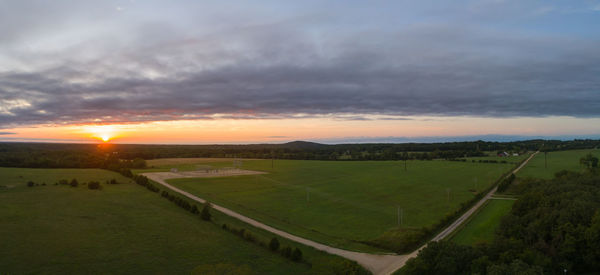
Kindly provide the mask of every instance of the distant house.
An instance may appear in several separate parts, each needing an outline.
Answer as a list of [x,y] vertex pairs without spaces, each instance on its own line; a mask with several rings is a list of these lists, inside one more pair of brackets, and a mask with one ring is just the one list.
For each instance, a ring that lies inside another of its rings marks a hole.
[[498,157],[506,157],[510,155],[506,152],[502,152],[498,154]]
[[513,153],[512,156],[519,156],[519,153]]

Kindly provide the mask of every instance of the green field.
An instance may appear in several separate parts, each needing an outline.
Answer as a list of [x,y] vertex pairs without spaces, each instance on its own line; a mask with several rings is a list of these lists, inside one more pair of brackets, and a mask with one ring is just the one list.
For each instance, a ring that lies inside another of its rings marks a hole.
[[[53,273],[60,274],[188,274],[196,267],[212,268],[215,264],[222,263],[250,269],[256,274],[333,274],[332,266],[342,263],[343,259],[280,239],[282,244],[301,248],[305,259],[312,264],[296,263],[220,228],[222,222],[238,228],[252,229],[248,226],[213,211],[217,224],[206,222],[142,187],[132,183],[109,185],[102,184],[103,190],[89,190],[84,186],[74,187],[52,184],[58,180],[77,178],[79,182],[97,180],[103,182],[108,179],[116,178],[119,182],[128,182],[126,178],[108,171],[95,169],[34,169],[0,168],[0,239],[0,273],[7,274]],[[274,235],[252,228],[253,234],[268,241]],[[51,185],[28,187],[24,183],[30,180]]]
[[464,226],[452,236],[451,240],[460,244],[469,245],[480,243],[489,243],[493,240],[496,228],[498,227],[503,216],[509,213],[515,201],[514,200],[500,199],[490,199]]
[[515,164],[501,164],[446,161],[408,161],[408,170],[404,171],[404,161],[313,161],[275,160],[273,169],[270,160],[244,161],[243,169],[266,171],[265,175],[194,179],[187,178],[168,180],[174,185],[199,196],[291,233],[321,242],[344,248],[359,250],[374,250],[358,242],[372,240],[389,230],[398,228],[398,207],[403,208],[403,228],[416,228],[433,224],[449,213],[459,208],[460,204],[469,200],[478,192],[488,187],[504,173],[511,170]]
[[517,176],[524,178],[528,177],[548,179],[553,178],[555,173],[562,170],[582,171],[586,168],[579,162],[580,158],[590,153],[600,158],[600,149],[586,149],[584,150],[576,150],[560,151],[548,152],[546,156],[547,166],[545,168],[545,157],[543,152],[538,153],[533,159],[531,159],[527,165],[517,173]]

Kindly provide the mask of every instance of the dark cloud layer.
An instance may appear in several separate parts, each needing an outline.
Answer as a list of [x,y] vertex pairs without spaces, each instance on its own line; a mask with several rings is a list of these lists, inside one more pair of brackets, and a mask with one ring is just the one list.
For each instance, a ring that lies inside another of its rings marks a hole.
[[[177,34],[178,28],[167,23],[140,24],[133,33],[139,35],[127,41],[126,47],[88,44],[84,43],[72,50],[37,54],[36,58],[50,64],[26,69],[0,70],[0,127],[45,123],[135,122],[139,121],[224,118],[247,119],[331,116],[349,120],[365,120],[371,114],[383,115],[385,119],[401,119],[405,116],[468,116],[499,117],[526,116],[530,117],[551,116],[600,117],[600,42],[597,38],[579,39],[550,36],[528,36],[505,32],[495,32],[463,25],[417,25],[396,30],[347,31],[342,33],[322,36],[317,40],[301,28],[282,24],[262,24],[191,37]],[[90,48],[95,54],[92,58],[79,58]]]

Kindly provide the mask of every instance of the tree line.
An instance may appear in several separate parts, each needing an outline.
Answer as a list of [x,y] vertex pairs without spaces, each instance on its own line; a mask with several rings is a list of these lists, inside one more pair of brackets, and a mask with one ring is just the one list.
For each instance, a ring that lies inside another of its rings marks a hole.
[[533,151],[541,149],[548,151],[591,148],[597,148],[600,144],[600,140],[575,140],[569,141],[547,140],[528,140],[511,142],[488,142],[484,141],[462,142],[432,143],[372,144],[344,144],[330,145],[299,141],[281,144],[221,145],[146,145],[98,144],[61,144],[39,143],[0,143],[0,166],[5,167],[49,168],[102,168],[115,171],[122,168],[133,169],[143,168],[147,165],[144,160],[160,158],[214,157],[232,157],[270,159],[329,160],[347,161],[358,160],[397,160],[416,159],[420,160],[443,159],[456,159],[471,157],[483,156],[485,151],[499,151],[516,152]]

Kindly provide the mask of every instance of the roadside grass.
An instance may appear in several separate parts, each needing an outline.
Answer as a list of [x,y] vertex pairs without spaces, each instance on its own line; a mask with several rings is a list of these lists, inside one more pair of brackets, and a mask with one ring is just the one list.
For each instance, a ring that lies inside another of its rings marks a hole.
[[453,234],[450,238],[454,242],[465,245],[474,245],[480,243],[489,243],[493,241],[496,228],[500,225],[501,220],[503,216],[509,213],[515,201],[514,200],[500,199],[490,199],[479,211],[466,222],[466,224]]
[[[201,221],[197,216],[185,211],[154,193],[133,183],[106,185],[103,181],[115,178],[120,182],[128,182],[127,178],[113,172],[96,169],[42,169],[0,168],[0,185],[11,187],[0,188],[0,267],[2,273],[15,274],[46,273],[67,274],[189,274],[194,268],[219,264],[233,265],[252,270],[254,274],[332,274],[334,267],[344,265],[346,260],[280,238],[281,246],[299,247],[308,264],[294,262],[255,244],[243,240],[219,227],[224,223],[251,231],[268,242],[273,235],[213,211],[216,223]],[[54,186],[53,183],[63,178],[68,179],[76,178],[80,181],[102,181],[102,191],[90,190],[82,186],[76,188],[62,185]],[[46,186],[27,187],[25,183],[30,180],[41,183],[46,182]]]
[[558,151],[548,152],[546,156],[547,163],[547,167],[545,167],[545,157],[543,152],[538,153],[534,158],[530,160],[528,164],[519,171],[516,175],[520,178],[525,178],[529,177],[536,178],[549,179],[553,178],[555,173],[564,170],[569,170],[577,172],[585,170],[584,166],[580,164],[579,159],[590,153],[600,158],[600,149],[585,149],[583,150],[576,150]]
[[454,161],[407,161],[407,172],[402,161],[319,161],[275,160],[271,169],[272,160],[249,160],[243,162],[243,169],[264,171],[269,174],[261,175],[214,178],[188,178],[167,180],[173,185],[213,202],[290,233],[337,247],[360,251],[381,251],[381,249],[368,246],[361,242],[375,239],[387,231],[398,229],[398,207],[403,213],[401,229],[414,229],[431,225],[459,208],[461,204],[473,198],[477,192],[485,190],[503,174],[513,168],[515,164],[458,162]]

